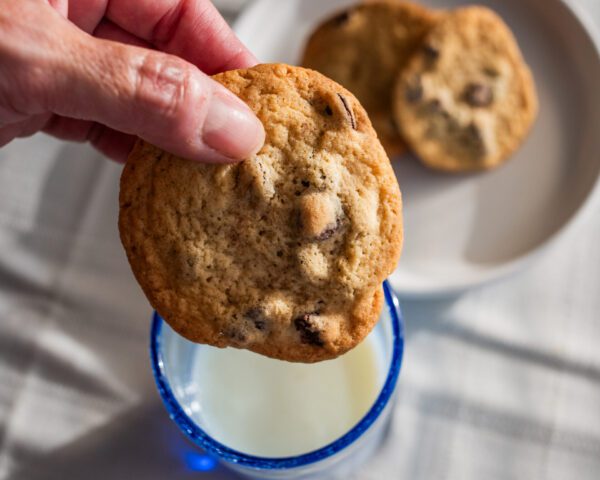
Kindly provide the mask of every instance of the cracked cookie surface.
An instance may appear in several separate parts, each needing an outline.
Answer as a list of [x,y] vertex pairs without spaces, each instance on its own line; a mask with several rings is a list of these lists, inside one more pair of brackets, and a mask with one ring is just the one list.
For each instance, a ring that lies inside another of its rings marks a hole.
[[266,143],[259,153],[241,163],[228,165],[207,165],[179,158],[139,140],[123,171],[121,182],[119,230],[132,268],[150,303],[175,330],[191,340],[220,347],[232,346],[290,361],[312,362],[333,358],[356,346],[376,324],[383,301],[381,283],[395,268],[402,245],[401,196],[392,168],[363,108],[347,90],[315,71],[283,65],[262,65],[250,69],[225,72],[214,77],[250,105],[266,128]]
[[383,145],[390,156],[400,154],[405,150],[405,146],[399,134],[392,112],[392,94],[395,80],[399,71],[404,67],[413,53],[420,48],[421,41],[435,23],[438,15],[418,5],[392,0],[377,0],[354,6],[337,14],[323,23],[313,32],[306,45],[302,62],[304,66],[317,70],[341,84],[355,94],[368,113]]
[[497,166],[518,148],[533,124],[537,111],[537,99],[532,76],[510,31],[499,16],[485,7],[466,7],[447,13],[430,32],[424,41],[423,47],[412,59],[397,81],[394,100],[396,120],[410,146],[426,165],[433,168],[450,171],[480,170]]

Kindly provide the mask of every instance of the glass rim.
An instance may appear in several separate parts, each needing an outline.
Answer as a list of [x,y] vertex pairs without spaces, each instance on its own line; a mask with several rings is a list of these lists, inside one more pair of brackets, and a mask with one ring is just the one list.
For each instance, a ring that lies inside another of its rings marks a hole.
[[153,313],[150,348],[152,369],[159,393],[171,418],[191,441],[206,451],[228,462],[247,467],[265,470],[281,470],[305,466],[323,460],[336,454],[354,443],[377,420],[389,401],[395,389],[401,368],[404,346],[403,319],[397,298],[386,280],[383,284],[385,303],[389,313],[392,326],[392,356],[385,382],[375,401],[364,416],[347,432],[332,442],[315,450],[300,455],[281,457],[269,457],[250,455],[231,448],[216,440],[187,415],[173,393],[166,374],[161,347],[162,329],[164,321],[157,312]]

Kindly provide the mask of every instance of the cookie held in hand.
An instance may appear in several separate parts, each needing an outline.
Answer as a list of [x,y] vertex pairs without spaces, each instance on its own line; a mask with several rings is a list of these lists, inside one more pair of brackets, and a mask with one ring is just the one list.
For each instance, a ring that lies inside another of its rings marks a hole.
[[401,195],[392,168],[363,108],[349,91],[315,71],[283,65],[261,65],[250,69],[225,72],[214,77],[248,104],[266,127],[266,143],[259,153],[240,163],[228,165],[208,165],[179,158],[140,140],[128,159],[121,181],[119,231],[133,271],[153,307],[179,333],[193,341],[221,347],[231,346],[290,361],[312,362],[333,358],[356,346],[376,324],[382,304],[381,282],[394,270],[402,245]]
[[537,111],[537,98],[532,76],[509,29],[495,13],[485,7],[465,7],[446,14],[429,33],[420,52],[415,55],[401,74],[396,85],[394,104],[396,119],[406,140],[425,165],[437,169],[451,171],[481,170],[498,166],[519,147],[533,124]]

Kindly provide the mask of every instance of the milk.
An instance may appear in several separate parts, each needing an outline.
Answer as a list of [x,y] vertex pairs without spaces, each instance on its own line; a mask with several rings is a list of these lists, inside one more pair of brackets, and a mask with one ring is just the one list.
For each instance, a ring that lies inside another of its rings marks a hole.
[[297,364],[270,359],[244,350],[233,349],[199,348],[193,361],[192,376],[194,380],[197,409],[191,414],[207,433],[226,446],[251,455],[273,457],[298,455],[317,449],[337,439],[356,425],[374,403],[384,382],[384,368],[377,337],[372,334],[360,345],[337,359],[311,364]]

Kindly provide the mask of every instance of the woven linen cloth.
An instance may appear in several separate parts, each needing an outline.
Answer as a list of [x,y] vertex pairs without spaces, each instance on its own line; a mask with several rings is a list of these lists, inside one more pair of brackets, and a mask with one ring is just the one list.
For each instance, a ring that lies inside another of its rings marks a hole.
[[[151,310],[130,272],[117,232],[119,165],[107,161],[85,145],[65,144],[39,134],[30,139],[15,141],[0,150],[0,479],[232,479],[237,477],[222,467],[205,462],[206,472],[193,471],[195,449],[170,421],[156,392],[147,355]],[[393,424],[385,443],[372,461],[353,476],[363,480],[412,479],[600,479],[600,199],[598,194],[584,217],[529,268],[498,283],[447,300],[402,302],[406,321],[406,348]],[[578,1],[600,28],[600,1]],[[219,1],[230,21],[243,1]]]

